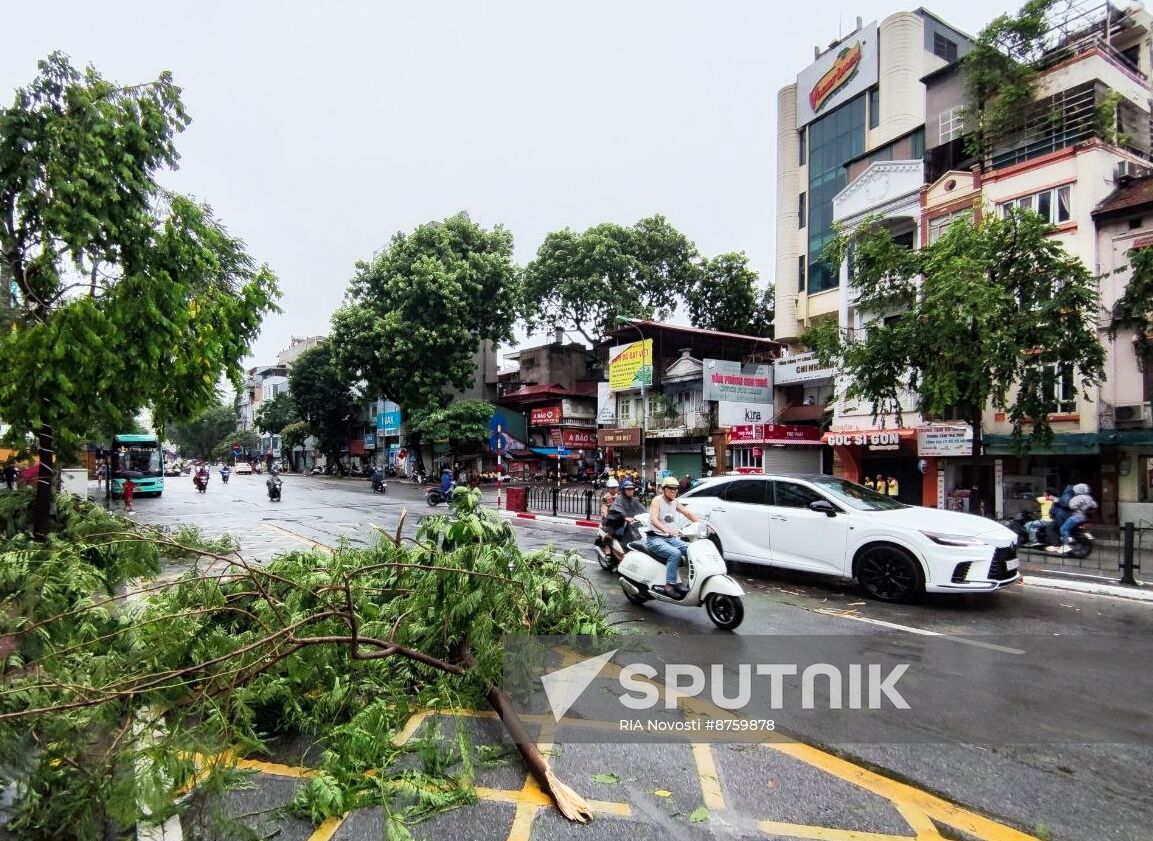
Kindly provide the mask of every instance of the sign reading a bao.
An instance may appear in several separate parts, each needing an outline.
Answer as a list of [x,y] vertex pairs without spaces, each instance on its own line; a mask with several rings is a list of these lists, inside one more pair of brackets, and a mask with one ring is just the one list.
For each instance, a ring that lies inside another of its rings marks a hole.
[[557,424],[562,420],[563,415],[562,406],[558,404],[556,405],[532,408],[530,415],[530,421],[533,426],[545,426]]
[[550,441],[554,446],[559,444],[566,448],[580,450],[595,449],[597,445],[597,437],[594,430],[588,429],[567,429],[556,428],[551,430]]

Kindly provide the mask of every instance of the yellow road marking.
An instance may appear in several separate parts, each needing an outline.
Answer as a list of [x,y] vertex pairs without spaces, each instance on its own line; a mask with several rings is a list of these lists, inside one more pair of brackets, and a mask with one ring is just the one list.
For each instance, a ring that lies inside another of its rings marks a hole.
[[518,804],[516,808],[513,821],[506,841],[529,841],[533,822],[541,807],[524,804]]
[[721,787],[719,777],[710,745],[706,743],[693,743],[691,746],[696,769],[700,782],[703,795],[704,805],[709,809],[715,811],[725,809],[725,801]]
[[309,837],[306,841],[329,841],[343,823],[347,815],[332,817],[325,820]]
[[923,812],[903,802],[894,804],[895,807],[916,834],[917,841],[944,841],[932,820]]
[[765,820],[758,822],[758,828],[767,834],[800,839],[813,839],[817,841],[913,841],[913,836],[884,834],[786,823]]
[[317,773],[315,770],[301,767],[255,760],[243,759],[236,759],[232,762],[236,768],[243,770],[250,770],[275,776],[282,777],[308,779],[315,777]]
[[333,548],[322,543],[303,536],[283,527],[267,523],[265,523],[264,528],[284,534],[295,541],[304,545],[330,553],[334,552]]

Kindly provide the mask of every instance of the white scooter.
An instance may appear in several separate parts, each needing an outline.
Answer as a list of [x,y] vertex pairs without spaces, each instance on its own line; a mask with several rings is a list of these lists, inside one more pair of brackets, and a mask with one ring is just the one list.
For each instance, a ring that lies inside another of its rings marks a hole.
[[677,606],[704,606],[711,621],[723,630],[733,630],[741,624],[744,612],[742,598],[744,591],[737,582],[728,576],[725,562],[713,541],[707,538],[713,531],[707,521],[696,521],[683,528],[679,536],[688,543],[687,558],[688,591],[680,600],[652,590],[653,586],[664,585],[666,564],[646,551],[643,540],[631,542],[628,546],[628,552],[617,568],[621,587],[630,602],[638,605],[654,600]]

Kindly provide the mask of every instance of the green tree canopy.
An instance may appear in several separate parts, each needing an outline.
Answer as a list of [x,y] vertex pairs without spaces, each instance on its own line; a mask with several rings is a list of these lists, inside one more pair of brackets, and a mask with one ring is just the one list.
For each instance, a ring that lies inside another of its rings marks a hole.
[[1044,47],[1044,39],[1052,27],[1045,17],[1056,0],[1027,0],[1016,15],[1006,14],[999,15],[981,30],[970,52],[963,57],[961,63],[967,93],[974,113],[966,143],[967,150],[980,158],[987,153],[990,143],[1019,119],[1023,110],[1033,102],[1037,75],[1035,64]]
[[685,290],[696,287],[699,272],[697,248],[660,215],[643,219],[630,227],[605,222],[578,234],[569,229],[549,233],[525,273],[525,317],[530,329],[563,327],[581,335],[594,346],[602,335],[614,328],[616,316],[664,319],[671,315]]
[[445,407],[438,407],[415,412],[410,421],[411,429],[432,440],[448,440],[454,456],[458,443],[481,441],[487,439],[490,433],[489,425],[493,415],[493,406],[482,401],[470,400],[458,400]]
[[241,241],[231,236],[203,204],[160,188],[156,173],[176,165],[175,137],[189,122],[170,74],[134,87],[118,87],[90,68],[80,73],[58,52],[39,64],[39,76],[0,111],[0,283],[13,294],[9,327],[0,338],[0,414],[18,433],[36,435],[41,466],[34,532],[43,537],[49,529],[56,442],[68,445],[85,433],[151,405],[157,426],[192,414],[217,400],[216,384],[222,372],[239,384],[242,360],[278,293],[273,273],[253,263]]
[[751,335],[772,337],[775,304],[772,286],[758,293],[758,274],[750,268],[746,254],[729,252],[703,261],[695,283],[684,290],[684,298],[688,307],[691,323],[698,328]]
[[488,231],[462,213],[440,222],[425,223],[410,234],[397,233],[386,249],[370,263],[360,262],[349,288],[346,303],[333,317],[331,342],[335,360],[347,382],[364,382],[369,393],[384,395],[409,412],[446,404],[450,388],[465,389],[472,383],[475,371],[474,357],[484,341],[509,341],[520,302],[518,273],[512,261],[513,235],[500,225]]
[[259,435],[251,430],[238,430],[234,429],[218,440],[210,449],[210,454],[213,459],[220,461],[229,461],[232,457],[234,444],[245,450],[252,452],[259,449],[261,442]]
[[334,362],[331,342],[325,342],[302,353],[289,369],[289,385],[299,411],[317,438],[321,451],[327,454],[332,464],[338,463],[341,448],[349,436],[351,422],[356,414],[356,403],[351,388]]
[[263,401],[254,419],[254,423],[257,429],[266,434],[280,434],[283,428],[300,420],[300,413],[294,398],[290,392],[281,392],[269,400]]
[[237,427],[236,416],[232,407],[223,404],[209,408],[187,422],[175,422],[170,424],[166,430],[167,438],[179,447],[183,456],[206,459],[213,454],[213,449],[227,437],[235,433]]
[[1132,272],[1124,292],[1113,307],[1109,327],[1109,337],[1114,340],[1121,330],[1133,331],[1138,359],[1143,364],[1149,364],[1153,348],[1153,249],[1147,247],[1128,251],[1129,266],[1120,270]]
[[1104,375],[1104,351],[1094,328],[1098,305],[1095,277],[1051,235],[1054,228],[1031,211],[1013,211],[1005,218],[986,216],[978,228],[964,219],[952,225],[940,240],[917,252],[900,247],[881,225],[868,224],[834,242],[834,265],[851,246],[854,287],[860,291],[860,308],[870,321],[862,331],[843,336],[831,321],[801,337],[829,364],[840,366],[849,379],[846,397],[870,402],[875,417],[892,412],[900,418],[900,399],[905,392],[915,395],[917,411],[929,416],[966,420],[974,428],[974,453],[979,452],[982,413],[989,403],[1006,413],[1019,442],[1026,424],[1035,438],[1043,442],[1052,436],[1048,415],[1058,411],[1057,379],[1066,372],[1075,374],[1078,385],[1085,395]]

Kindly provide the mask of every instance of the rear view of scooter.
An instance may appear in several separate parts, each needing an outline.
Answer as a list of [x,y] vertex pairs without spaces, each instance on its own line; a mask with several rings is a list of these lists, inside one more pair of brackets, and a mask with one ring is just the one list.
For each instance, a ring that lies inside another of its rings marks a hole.
[[737,582],[728,575],[725,562],[713,541],[707,539],[713,531],[706,520],[689,524],[681,531],[680,538],[688,543],[687,559],[683,559],[680,567],[682,577],[687,575],[687,592],[679,598],[651,589],[665,582],[665,562],[648,553],[642,540],[628,543],[628,552],[617,568],[621,587],[630,602],[638,605],[653,600],[676,606],[704,606],[709,619],[722,630],[733,630],[743,622],[743,590]]
[[598,530],[594,545],[597,561],[605,571],[615,572],[628,551],[627,547],[629,543],[641,539],[638,527],[640,521],[636,518],[626,518],[619,511],[611,510]]

